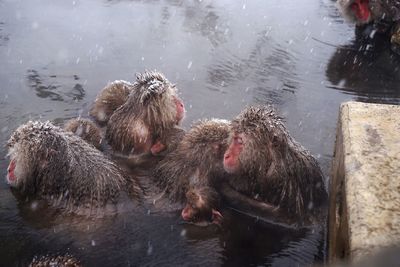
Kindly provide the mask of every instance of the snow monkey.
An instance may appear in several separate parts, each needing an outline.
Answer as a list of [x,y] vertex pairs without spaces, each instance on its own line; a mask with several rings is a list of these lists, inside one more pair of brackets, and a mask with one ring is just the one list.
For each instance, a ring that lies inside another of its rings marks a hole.
[[45,199],[53,206],[62,208],[68,212],[85,215],[99,214],[103,211],[118,211],[119,203],[126,200],[135,205],[141,201],[142,190],[136,178],[126,175],[123,170],[104,156],[100,151],[77,136],[58,127],[49,122],[29,121],[16,129],[12,134],[8,142],[10,162],[8,168],[7,181],[11,187],[20,194],[30,197]]
[[338,0],[338,5],[344,17],[351,21],[355,22],[358,27],[372,23],[378,32],[389,32],[392,48],[396,53],[400,53],[400,0]]
[[187,203],[182,212],[182,218],[187,221],[191,221],[196,223],[207,222],[212,222],[220,224],[222,217],[218,211],[219,205],[217,205],[219,197],[215,191],[216,184],[223,180],[226,173],[222,166],[223,154],[227,147],[226,141],[229,135],[230,125],[228,121],[215,119],[197,121],[188,132],[184,136],[182,140],[174,151],[166,155],[164,159],[159,162],[154,172],[154,176],[158,185],[166,194],[172,202],[183,203]]
[[227,201],[232,200],[232,204],[241,203],[248,208],[260,208],[266,215],[277,216],[283,216],[292,222],[294,221],[300,224],[309,222],[319,207],[326,202],[327,195],[321,170],[317,162],[308,151],[290,137],[280,118],[275,113],[273,109],[269,107],[249,107],[245,109],[233,120],[227,149],[224,155],[223,164],[226,171],[237,175],[229,178],[229,184],[233,192],[238,194],[227,195]]
[[223,177],[226,173],[223,168],[222,162],[223,158],[223,154],[227,146],[226,141],[229,135],[230,126],[228,121],[215,119],[203,120],[196,122],[186,134],[178,145],[176,149],[166,156],[157,166],[154,172],[154,176],[160,188],[164,189],[172,201],[183,203],[186,199],[186,194],[192,187],[211,186]]
[[137,155],[149,153],[156,155],[167,148],[169,144],[165,143],[170,131],[174,129],[184,118],[185,110],[182,100],[178,97],[176,86],[172,84],[159,72],[152,71],[138,74],[136,81],[129,89],[131,91],[124,104],[115,110],[111,116],[106,127],[106,138],[114,151],[130,155],[130,154]]

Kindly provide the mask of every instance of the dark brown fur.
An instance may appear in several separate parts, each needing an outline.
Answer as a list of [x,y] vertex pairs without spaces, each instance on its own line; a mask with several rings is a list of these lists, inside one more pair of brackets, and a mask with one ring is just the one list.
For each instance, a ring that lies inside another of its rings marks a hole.
[[230,178],[230,185],[239,192],[258,202],[265,202],[267,207],[270,203],[278,211],[301,222],[314,213],[315,207],[319,207],[326,201],[327,195],[321,170],[317,162],[309,152],[291,138],[281,120],[270,107],[249,107],[242,111],[232,122],[232,131],[229,143],[231,143],[234,134],[243,134],[246,138],[243,149],[239,156],[240,166],[240,174]]
[[30,121],[16,129],[8,141],[9,153],[12,162],[16,162],[15,172],[16,176],[15,180],[8,179],[10,185],[21,194],[45,199],[55,206],[64,208],[69,211],[80,214],[95,213],[100,208],[114,208],[122,200],[127,199],[140,200],[142,193],[136,178],[126,175],[117,165],[109,160],[99,151],[75,135],[53,125],[49,122],[34,122]]
[[101,132],[101,131],[97,125],[93,122],[87,119],[79,118],[75,118],[66,122],[64,126],[64,130],[75,134],[90,144],[94,145],[97,149],[101,149],[102,140],[103,138]]
[[177,96],[176,88],[161,73],[155,72],[146,72],[137,76],[137,79],[133,86],[132,91],[126,102],[113,113],[108,123],[106,133],[106,137],[113,149],[124,154],[137,154],[148,153],[149,148],[158,140],[164,140],[169,131],[179,123],[176,118],[177,115],[176,106],[173,99]]
[[104,87],[97,97],[89,113],[90,115],[94,117],[97,122],[101,124],[106,124],[115,110],[116,110],[121,106],[127,101],[129,95],[133,88],[133,84],[126,81],[121,80],[117,80]]
[[217,120],[213,119],[200,121],[193,126],[190,131],[186,133],[183,139],[179,144],[176,150],[167,155],[157,166],[154,175],[160,188],[164,189],[173,201],[184,202],[186,192],[191,188],[196,187],[207,186],[214,183],[216,179],[222,178],[225,174],[222,164],[223,154],[226,148],[226,139],[228,138],[230,127],[228,121]]

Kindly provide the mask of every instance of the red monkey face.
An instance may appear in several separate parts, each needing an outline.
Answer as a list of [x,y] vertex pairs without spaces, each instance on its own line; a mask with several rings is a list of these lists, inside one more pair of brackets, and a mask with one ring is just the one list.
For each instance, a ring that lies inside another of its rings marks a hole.
[[224,162],[223,160],[224,169],[229,173],[235,173],[239,172],[241,168],[241,164],[239,158],[240,154],[244,148],[244,144],[245,138],[243,134],[235,134],[232,139],[229,146],[224,155]]
[[15,187],[19,187],[24,181],[24,180],[28,178],[29,174],[26,168],[29,168],[29,166],[24,164],[24,160],[22,158],[12,157],[11,156],[11,160],[7,169],[7,177],[6,175],[7,182],[10,186]]
[[370,18],[369,1],[370,0],[354,0],[353,4],[350,5],[350,7],[352,11],[356,17],[357,20],[362,23],[367,23]]
[[176,106],[176,110],[177,112],[176,119],[178,125],[183,119],[185,115],[185,108],[183,102],[179,97],[175,96],[174,98],[174,102]]
[[17,178],[15,174],[16,162],[16,160],[14,159],[12,159],[9,164],[8,168],[7,169],[7,182],[11,185],[15,184],[17,182]]
[[196,213],[197,207],[194,206],[189,204],[186,204],[184,208],[181,213],[182,219],[186,221],[191,221],[195,219],[197,214]]

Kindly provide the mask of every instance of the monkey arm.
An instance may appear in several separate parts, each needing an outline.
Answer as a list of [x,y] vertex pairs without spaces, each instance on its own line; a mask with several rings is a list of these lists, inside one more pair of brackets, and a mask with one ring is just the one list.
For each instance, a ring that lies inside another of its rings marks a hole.
[[287,225],[293,223],[293,219],[291,218],[280,210],[279,207],[268,203],[255,200],[237,191],[233,188],[227,183],[222,183],[219,187],[219,191],[225,201],[234,208],[244,213],[248,213],[252,216],[263,218],[267,221],[272,223],[283,224]]

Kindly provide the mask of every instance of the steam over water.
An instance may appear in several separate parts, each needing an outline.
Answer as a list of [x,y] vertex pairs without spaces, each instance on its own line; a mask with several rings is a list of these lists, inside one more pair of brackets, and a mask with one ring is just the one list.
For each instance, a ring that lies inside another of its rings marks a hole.
[[[345,24],[331,0],[263,1],[194,0],[110,1],[95,0],[67,1],[35,0],[25,1],[0,0],[0,176],[6,177],[8,161],[4,144],[16,127],[30,119],[51,120],[59,124],[72,117],[85,116],[96,95],[108,82],[119,79],[134,81],[134,73],[155,69],[164,73],[172,83],[177,83],[188,112],[183,124],[187,130],[194,120],[211,117],[233,119],[247,104],[273,104],[296,140],[306,147],[316,156],[328,179],[340,102],[351,100],[400,104],[400,59],[388,50],[388,43],[382,38],[366,43],[355,41],[354,26]],[[14,197],[3,179],[0,183],[0,266],[27,265],[34,255],[70,252],[88,266],[246,266],[271,265],[275,266],[302,265],[323,261],[325,256],[325,226],[298,231],[277,228],[264,222],[233,211],[228,211],[231,222],[223,231],[213,227],[201,228],[181,223],[179,211],[150,213],[145,210],[97,220],[60,216],[40,202],[28,203]]]

